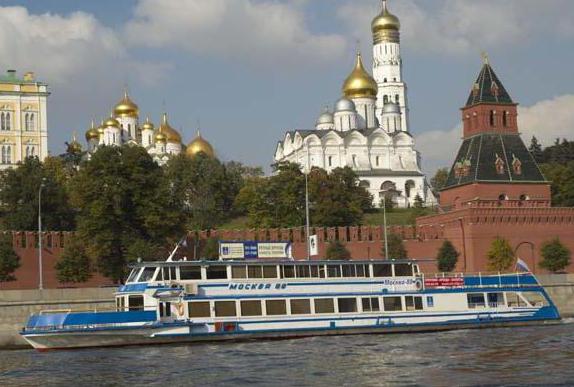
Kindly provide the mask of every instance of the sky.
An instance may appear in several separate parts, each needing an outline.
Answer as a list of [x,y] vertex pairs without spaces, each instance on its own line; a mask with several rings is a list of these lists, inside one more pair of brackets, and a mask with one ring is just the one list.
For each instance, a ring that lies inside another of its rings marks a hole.
[[[23,0],[0,0],[0,70],[34,71],[38,79],[49,84],[51,94],[48,107],[49,145],[52,154],[62,153],[74,130],[82,140],[91,120],[101,121],[121,98],[125,87],[140,109],[140,120],[148,116],[156,124],[165,110],[172,125],[181,132],[186,143],[193,139],[199,127],[223,161],[234,160],[269,170],[277,143],[287,130],[311,128],[325,105],[332,105],[341,95],[341,86],[354,64],[354,53],[359,46],[370,68],[372,43],[370,23],[381,7],[380,0]],[[389,0],[389,9],[400,18],[404,78],[408,86],[411,131],[422,157],[423,169],[431,175],[439,167],[450,166],[461,141],[460,110],[482,65],[481,52],[488,52],[491,64],[515,102],[519,103],[519,127],[527,144],[533,134],[545,145],[551,145],[556,137],[574,138],[574,0]]]

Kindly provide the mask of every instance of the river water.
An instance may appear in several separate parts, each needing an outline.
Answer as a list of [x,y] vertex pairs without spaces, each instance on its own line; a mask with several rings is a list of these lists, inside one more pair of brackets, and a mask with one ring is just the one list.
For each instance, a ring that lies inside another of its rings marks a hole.
[[508,385],[574,385],[574,320],[567,320],[560,325],[476,330],[464,330],[435,333],[320,337],[294,340],[212,344],[80,350],[39,353],[32,350],[0,351],[0,386],[67,385],[81,386],[102,385],[160,385],[169,386],[192,385],[200,386],[231,385],[300,386],[305,385],[334,386],[429,385],[433,386]]

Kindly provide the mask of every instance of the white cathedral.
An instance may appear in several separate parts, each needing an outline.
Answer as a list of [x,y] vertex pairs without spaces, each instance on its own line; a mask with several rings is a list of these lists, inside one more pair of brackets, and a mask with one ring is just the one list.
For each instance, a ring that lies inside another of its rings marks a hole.
[[386,1],[384,0],[382,11],[372,22],[373,44],[373,77],[365,70],[360,53],[357,54],[355,67],[342,86],[343,96],[335,104],[333,113],[328,108],[318,118],[314,129],[288,131],[283,140],[278,143],[274,156],[275,162],[298,162],[304,172],[315,166],[330,171],[338,167],[350,166],[357,173],[363,186],[372,194],[375,206],[380,206],[383,198],[391,200],[396,207],[411,207],[418,195],[426,205],[436,205],[436,200],[421,170],[419,153],[415,148],[414,140],[409,131],[407,87],[402,77],[402,61],[400,53],[400,20],[388,11]]
[[[120,146],[125,144],[144,147],[146,150],[159,165],[165,164],[171,156],[180,154],[184,151],[187,156],[192,157],[202,152],[211,157],[215,157],[214,149],[209,142],[204,139],[198,131],[197,135],[187,146],[183,144],[181,134],[169,124],[167,114],[163,114],[160,124],[157,129],[148,117],[140,126],[139,115],[139,107],[130,98],[126,90],[124,96],[115,106],[110,117],[102,122],[100,126],[96,127],[93,121],[90,128],[86,131],[85,136],[88,146],[88,155],[94,152],[101,146]],[[81,145],[74,139],[70,145],[81,152]]]

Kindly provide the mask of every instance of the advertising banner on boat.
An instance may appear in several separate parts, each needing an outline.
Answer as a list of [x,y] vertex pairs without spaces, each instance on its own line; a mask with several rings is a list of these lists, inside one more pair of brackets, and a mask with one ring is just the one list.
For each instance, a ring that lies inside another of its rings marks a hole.
[[232,242],[222,242],[219,243],[219,256],[220,260],[245,259],[292,259],[292,251],[290,242],[262,242],[254,241]]
[[424,284],[426,288],[432,288],[443,287],[447,288],[458,287],[464,287],[464,279],[460,277],[446,277],[444,278],[425,278]]

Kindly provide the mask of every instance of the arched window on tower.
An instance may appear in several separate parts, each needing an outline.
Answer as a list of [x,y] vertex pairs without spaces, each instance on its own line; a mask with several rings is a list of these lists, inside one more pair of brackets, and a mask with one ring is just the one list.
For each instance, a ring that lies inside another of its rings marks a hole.
[[29,128],[30,131],[34,131],[35,129],[35,115],[34,113],[30,113],[30,117]]
[[331,167],[332,167],[332,160],[333,156],[328,156],[328,166]]
[[383,98],[383,100],[384,104],[388,103],[388,97],[386,94]]
[[0,130],[5,130],[5,113],[3,112],[1,113],[0,114]]
[[11,129],[11,117],[10,112],[3,112],[0,116],[0,130],[6,131],[10,131]]
[[384,78],[383,82],[384,80],[384,83],[387,83],[387,78]]
[[509,112],[508,111],[504,111],[503,115],[502,119],[503,117],[503,126],[506,127],[508,126],[508,116]]
[[490,126],[494,127],[496,126],[495,123],[495,112],[496,111],[492,110],[490,112]]
[[380,156],[376,156],[375,161],[376,166],[379,167],[380,163]]
[[11,129],[11,116],[10,112],[7,112],[6,115],[6,121],[5,126],[6,124],[6,130],[10,131]]
[[31,130],[29,128],[29,113],[26,113],[24,118],[25,130],[27,131]]
[[395,97],[395,103],[399,104],[399,94],[396,94]]

